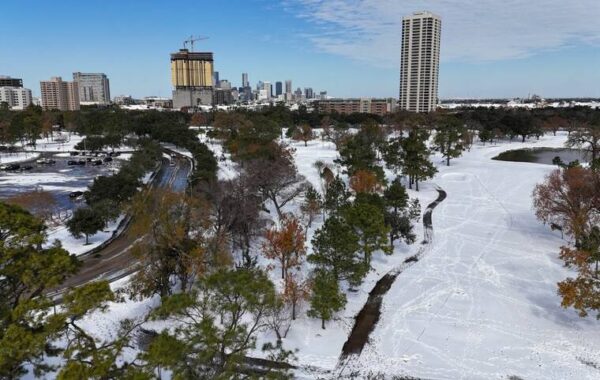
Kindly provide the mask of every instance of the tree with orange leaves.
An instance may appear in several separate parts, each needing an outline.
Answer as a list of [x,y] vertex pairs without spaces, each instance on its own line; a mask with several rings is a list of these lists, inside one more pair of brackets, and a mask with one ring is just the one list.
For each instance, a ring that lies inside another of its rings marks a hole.
[[294,133],[292,138],[297,141],[303,141],[305,145],[306,146],[307,146],[307,142],[312,140],[315,138],[315,134],[311,126],[307,124],[305,124],[295,129]]
[[536,186],[533,193],[533,200],[537,218],[547,224],[554,224],[560,226],[566,234],[572,236],[575,240],[575,246],[579,247],[582,237],[591,231],[591,227],[600,223],[600,179],[598,174],[592,170],[579,167],[571,167],[563,170],[559,169],[554,171],[547,176],[545,182]]
[[356,171],[350,179],[350,185],[351,189],[358,193],[374,193],[378,192],[382,190],[382,186],[380,182],[375,173],[371,171],[362,169]]
[[263,251],[266,258],[279,262],[281,269],[281,278],[285,280],[288,276],[289,269],[300,266],[303,258],[306,253],[304,231],[297,217],[291,216],[285,216],[281,221],[281,226],[278,228],[276,227],[266,231],[265,236],[265,241],[263,244]]
[[285,303],[291,307],[291,314],[292,320],[296,320],[296,312],[298,307],[302,302],[307,300],[310,294],[310,287],[307,281],[300,279],[297,275],[293,273],[289,273],[286,278],[284,286],[283,299]]
[[546,223],[554,223],[564,228],[566,233],[574,237],[577,247],[581,237],[600,221],[600,176],[592,170],[579,167],[569,167],[562,170],[557,170],[551,173],[543,184],[537,185],[534,191],[534,204],[538,218]]
[[566,308],[571,307],[575,308],[583,318],[587,316],[589,311],[594,311],[598,313],[596,317],[600,319],[600,272],[599,268],[600,256],[600,228],[594,227],[591,232],[582,239],[580,248],[576,249],[572,249],[568,247],[562,247],[560,256],[567,267],[575,267],[578,275],[574,278],[568,278],[558,283],[558,292],[562,298],[562,306]]
[[201,112],[197,112],[192,115],[191,119],[190,124],[194,126],[204,126],[208,124],[209,122],[209,117],[207,113]]
[[558,292],[562,299],[562,307],[574,307],[583,318],[590,311],[596,311],[600,319],[600,230],[598,226],[600,222],[600,174],[596,171],[579,167],[571,167],[563,170],[556,170],[549,175],[544,183],[537,185],[534,191],[534,203],[537,217],[546,223],[550,223],[560,226],[566,234],[574,238],[574,247],[561,247],[560,257],[567,267],[574,267],[577,271],[577,275],[574,279],[570,277],[558,283]]

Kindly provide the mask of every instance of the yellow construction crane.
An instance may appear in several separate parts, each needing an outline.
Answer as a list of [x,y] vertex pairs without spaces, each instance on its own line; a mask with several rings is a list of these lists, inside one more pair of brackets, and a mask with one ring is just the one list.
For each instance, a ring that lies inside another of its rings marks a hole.
[[202,36],[195,36],[191,35],[188,40],[184,40],[184,49],[186,49],[188,44],[190,44],[191,48],[191,52],[195,51],[194,50],[194,44],[196,41],[205,40],[209,38],[210,37]]

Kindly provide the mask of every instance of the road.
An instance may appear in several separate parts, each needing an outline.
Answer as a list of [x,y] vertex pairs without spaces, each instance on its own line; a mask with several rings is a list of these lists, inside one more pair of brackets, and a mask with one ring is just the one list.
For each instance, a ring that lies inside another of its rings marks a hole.
[[[79,256],[82,265],[78,273],[70,277],[58,288],[51,291],[48,296],[59,297],[65,289],[80,286],[95,280],[102,280],[115,281],[135,272],[137,268],[137,261],[131,252],[132,246],[143,236],[136,236],[127,226],[122,233],[103,248],[97,251]],[[175,191],[184,191],[187,185],[188,176],[191,170],[191,165],[188,159],[179,157],[172,159],[175,165],[171,166],[168,160],[164,159],[152,185],[161,188],[169,188]]]

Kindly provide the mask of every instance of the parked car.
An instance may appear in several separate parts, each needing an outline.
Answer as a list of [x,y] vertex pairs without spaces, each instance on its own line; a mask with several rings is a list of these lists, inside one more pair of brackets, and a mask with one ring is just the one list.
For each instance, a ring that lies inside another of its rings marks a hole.
[[79,152],[73,151],[75,152],[70,152],[70,156],[78,156],[79,154]]
[[101,160],[95,160],[91,162],[93,166],[99,166],[103,164],[103,161]]
[[72,198],[72,199],[77,198],[83,195],[84,193],[81,191],[74,191],[70,193],[69,192],[69,197]]
[[56,163],[55,160],[50,159],[46,158],[41,158],[37,160],[36,159],[36,163],[43,165],[52,165]]
[[24,171],[32,170],[33,168],[34,167],[30,165],[26,165],[22,167],[21,170]]
[[67,165],[71,166],[78,165],[78,161],[73,160],[69,160],[67,163]]
[[9,171],[15,171],[20,169],[22,167],[18,164],[7,164],[4,170]]
[[0,151],[3,152],[8,152],[10,153],[15,152],[17,151],[17,147],[13,146],[0,145]]
[[108,156],[103,158],[104,162],[109,162],[113,161],[112,157]]

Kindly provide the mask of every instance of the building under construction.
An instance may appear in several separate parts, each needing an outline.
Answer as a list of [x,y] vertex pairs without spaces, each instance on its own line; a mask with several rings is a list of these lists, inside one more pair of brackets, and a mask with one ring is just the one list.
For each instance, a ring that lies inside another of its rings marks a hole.
[[211,105],[213,98],[213,52],[191,52],[186,49],[181,49],[179,52],[171,54],[171,68],[172,84],[174,88],[173,95],[173,108],[194,107],[200,105]]

